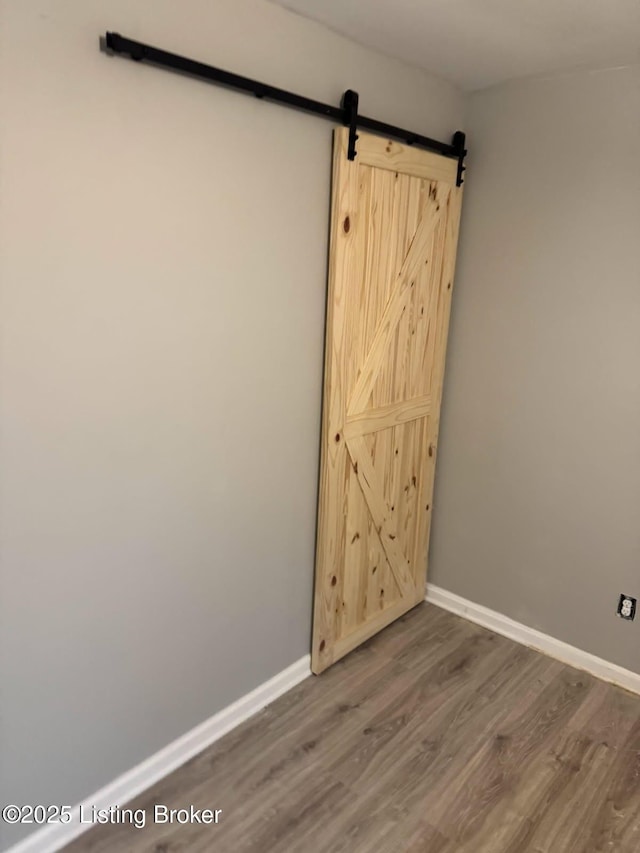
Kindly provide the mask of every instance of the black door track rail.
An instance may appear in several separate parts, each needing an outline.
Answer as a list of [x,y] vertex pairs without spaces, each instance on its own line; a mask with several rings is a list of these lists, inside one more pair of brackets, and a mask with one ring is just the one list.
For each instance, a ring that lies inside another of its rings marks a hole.
[[271,100],[289,107],[319,115],[349,127],[348,159],[353,160],[356,156],[357,128],[364,129],[383,136],[399,140],[408,145],[415,145],[458,161],[457,186],[461,185],[463,181],[465,150],[465,134],[459,130],[454,134],[451,144],[446,143],[363,116],[358,113],[358,93],[351,90],[345,91],[339,108],[226,71],[222,69],[180,56],[125,37],[113,32],[106,32],[106,51],[113,54],[129,55],[132,60],[146,62],[154,66],[171,69],[197,78],[249,93],[258,98]]

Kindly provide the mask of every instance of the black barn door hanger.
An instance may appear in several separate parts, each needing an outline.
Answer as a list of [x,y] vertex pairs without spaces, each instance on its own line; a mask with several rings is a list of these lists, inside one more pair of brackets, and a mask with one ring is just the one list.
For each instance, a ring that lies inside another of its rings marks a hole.
[[465,150],[465,134],[459,130],[455,133],[450,144],[441,142],[419,134],[363,116],[358,113],[358,94],[351,90],[345,91],[340,108],[329,105],[193,60],[130,39],[113,32],[106,32],[105,43],[106,51],[113,54],[127,55],[135,61],[142,61],[158,67],[170,69],[241,91],[297,109],[316,114],[342,124],[349,128],[348,158],[352,160],[357,156],[357,128],[402,141],[408,145],[415,145],[458,161],[457,186],[461,185],[463,181]]

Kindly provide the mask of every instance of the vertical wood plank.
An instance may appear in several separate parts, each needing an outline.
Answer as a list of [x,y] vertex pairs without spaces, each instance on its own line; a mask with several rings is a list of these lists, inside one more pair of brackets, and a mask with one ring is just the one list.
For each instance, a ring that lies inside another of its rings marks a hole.
[[329,274],[327,308],[322,436],[314,606],[314,624],[312,644],[312,670],[319,673],[332,662],[340,598],[344,581],[343,561],[345,545],[345,521],[346,483],[350,463],[341,431],[345,420],[347,403],[346,366],[349,346],[346,305],[350,288],[357,273],[355,253],[351,250],[359,223],[357,205],[358,181],[358,163],[347,159],[348,132],[343,128],[334,130],[334,145]]
[[446,353],[460,221],[463,189],[454,187],[450,191],[445,229],[443,265],[439,283],[437,308],[434,313],[435,324],[434,349],[431,365],[425,365],[425,369],[430,369],[430,390],[433,402],[432,412],[428,420],[427,445],[427,456],[430,463],[427,472],[428,476],[425,486],[423,500],[425,507],[424,522],[424,530],[418,540],[422,549],[421,559],[425,564],[425,586],[426,582],[428,547],[431,527],[433,495],[441,410]]

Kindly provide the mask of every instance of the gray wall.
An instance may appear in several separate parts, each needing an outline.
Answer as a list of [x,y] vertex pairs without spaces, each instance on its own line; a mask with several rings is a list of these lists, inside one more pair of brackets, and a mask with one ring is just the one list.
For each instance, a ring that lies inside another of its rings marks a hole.
[[[109,28],[337,104],[345,87],[359,89],[363,111],[446,139],[462,122],[463,98],[452,86],[354,44],[262,0],[0,0],[0,231],[1,329],[0,507],[1,801],[73,803],[88,795],[308,652],[311,616],[330,170],[331,124],[98,52],[98,35]],[[5,846],[20,834],[6,832]]]
[[584,72],[505,85],[470,97],[467,124],[471,148],[448,360],[435,500],[430,579],[443,587],[632,670],[640,672],[640,624],[623,622],[614,615],[619,592],[640,596],[640,66],[593,73]]

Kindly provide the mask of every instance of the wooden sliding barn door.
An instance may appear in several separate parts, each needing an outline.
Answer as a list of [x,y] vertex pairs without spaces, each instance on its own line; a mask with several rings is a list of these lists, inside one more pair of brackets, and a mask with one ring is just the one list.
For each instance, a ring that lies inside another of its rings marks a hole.
[[457,161],[361,132],[355,162],[347,159],[348,129],[335,130],[329,282],[312,660],[312,668],[317,674],[424,599],[427,557],[444,363],[462,191],[455,186]]

